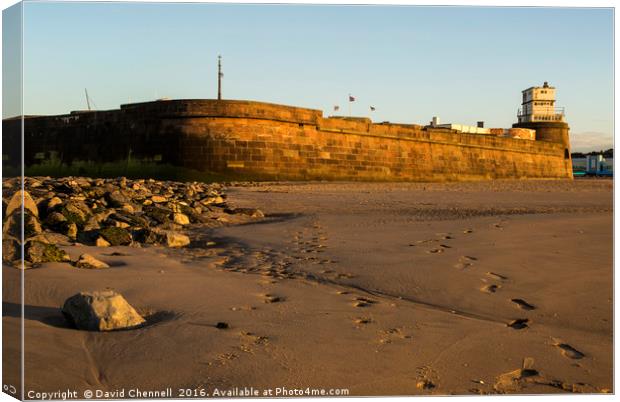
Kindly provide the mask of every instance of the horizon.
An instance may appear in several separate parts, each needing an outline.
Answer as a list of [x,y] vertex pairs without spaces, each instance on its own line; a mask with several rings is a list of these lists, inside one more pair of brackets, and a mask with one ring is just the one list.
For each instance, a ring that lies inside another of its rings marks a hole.
[[[613,148],[613,9],[484,7],[372,6],[139,3],[24,3],[24,110],[4,99],[3,118],[19,115],[51,115],[86,109],[85,87],[98,110],[117,109],[122,104],[152,101],[160,98],[181,99],[216,99],[217,55],[223,55],[223,99],[260,101],[322,110],[325,117],[334,114],[334,105],[340,108],[337,114],[354,116],[401,123],[427,124],[436,115],[442,122],[471,125],[482,119],[487,127],[510,127],[516,120],[522,90],[547,82],[557,88],[557,106],[566,108],[566,118],[571,128],[571,152],[586,152]],[[4,53],[10,52],[10,34],[20,27],[3,25]],[[6,71],[20,68],[4,56]],[[553,33],[540,38],[539,25]],[[357,99],[348,103],[349,93]]]

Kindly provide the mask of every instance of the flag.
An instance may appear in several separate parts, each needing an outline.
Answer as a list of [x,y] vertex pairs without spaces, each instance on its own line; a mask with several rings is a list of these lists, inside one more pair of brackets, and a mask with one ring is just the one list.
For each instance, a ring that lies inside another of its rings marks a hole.
[[334,111],[338,111],[339,110],[339,106],[337,105],[334,106]]
[[377,110],[376,109],[374,106],[370,106],[370,110],[373,111]]
[[349,97],[349,102],[353,102],[355,101],[355,97],[351,96],[350,94]]

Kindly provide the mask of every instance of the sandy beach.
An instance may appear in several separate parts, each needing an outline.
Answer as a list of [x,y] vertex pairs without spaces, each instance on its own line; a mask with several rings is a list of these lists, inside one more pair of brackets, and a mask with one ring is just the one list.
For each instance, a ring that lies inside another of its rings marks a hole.
[[[613,392],[613,221],[612,180],[576,180],[572,181],[505,181],[437,184],[421,183],[270,183],[227,186],[228,203],[237,207],[258,207],[266,217],[251,223],[212,228],[192,224],[189,230],[192,242],[188,248],[63,245],[73,260],[85,251],[112,266],[108,270],[81,270],[64,263],[48,263],[25,271],[25,390],[37,392],[76,390],[81,398],[85,390],[121,392],[171,389],[175,398],[181,390],[205,390],[207,395],[247,387],[274,392],[319,389],[351,395],[413,395],[587,392]],[[113,332],[86,332],[70,328],[59,311],[65,299],[82,290],[116,289],[139,310],[153,317],[147,327]],[[7,365],[19,358],[19,345],[5,340],[19,335],[19,291],[13,287],[22,271],[3,264],[4,303],[5,371],[9,383],[20,384]]]

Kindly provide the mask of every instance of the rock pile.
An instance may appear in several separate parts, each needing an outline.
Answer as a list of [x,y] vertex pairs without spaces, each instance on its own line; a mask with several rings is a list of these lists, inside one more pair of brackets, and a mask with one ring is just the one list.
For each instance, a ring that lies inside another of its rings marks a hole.
[[74,242],[101,247],[112,246],[139,246],[143,244],[163,245],[169,247],[185,247],[191,242],[187,232],[192,225],[213,227],[228,223],[239,223],[264,216],[260,210],[249,208],[231,208],[226,202],[226,196],[220,183],[209,184],[194,182],[187,183],[147,179],[133,180],[122,177],[114,179],[95,179],[79,177],[53,178],[47,177],[26,177],[22,194],[19,178],[3,180],[3,261],[19,262],[22,214],[22,198],[24,205],[23,211],[25,250],[24,261],[34,264],[51,261],[67,261],[70,257],[55,244]]

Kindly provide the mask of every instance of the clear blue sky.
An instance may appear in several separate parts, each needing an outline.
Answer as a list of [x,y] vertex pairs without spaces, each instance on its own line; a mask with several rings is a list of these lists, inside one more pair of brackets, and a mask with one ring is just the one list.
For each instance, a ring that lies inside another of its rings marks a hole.
[[[352,104],[353,115],[368,115],[374,120],[425,124],[436,114],[445,122],[472,124],[483,119],[489,127],[508,127],[515,121],[522,89],[548,81],[557,88],[558,106],[565,106],[575,151],[611,147],[613,134],[613,10],[604,9],[371,6],[97,3],[29,3],[24,7],[24,102],[26,114],[59,114],[86,107],[84,92],[85,87],[99,109],[117,108],[122,103],[152,100],[158,97],[181,98],[215,98],[217,54],[223,55],[224,74],[223,92],[224,98],[257,100],[319,109],[330,115],[334,105],[340,105],[342,113],[348,113],[347,94],[352,93],[358,100]],[[4,116],[20,114],[5,107]],[[369,105],[377,107],[371,116]]]

